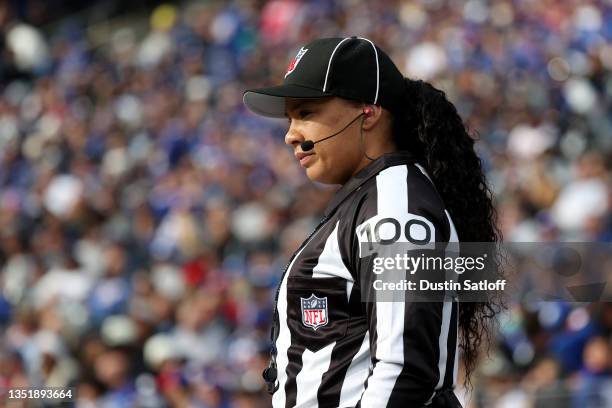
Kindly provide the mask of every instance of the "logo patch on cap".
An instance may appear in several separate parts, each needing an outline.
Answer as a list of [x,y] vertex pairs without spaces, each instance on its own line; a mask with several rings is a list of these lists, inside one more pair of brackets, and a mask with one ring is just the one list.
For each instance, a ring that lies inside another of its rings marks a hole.
[[301,48],[293,59],[289,65],[286,73],[284,77],[286,78],[286,77],[294,71],[301,59],[308,50],[308,49]]
[[328,322],[328,318],[327,297],[321,298],[317,297],[313,294],[308,298],[301,298],[301,305],[303,324],[308,327],[312,328],[316,331],[318,327],[325,326]]

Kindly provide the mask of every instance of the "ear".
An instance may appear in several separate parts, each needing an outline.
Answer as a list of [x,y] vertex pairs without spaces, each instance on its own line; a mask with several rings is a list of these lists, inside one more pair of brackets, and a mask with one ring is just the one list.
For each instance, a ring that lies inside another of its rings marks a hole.
[[362,125],[363,130],[370,130],[374,127],[380,122],[382,114],[382,107],[379,105],[375,105],[372,104],[368,105],[363,105],[363,111],[364,115],[363,126]]

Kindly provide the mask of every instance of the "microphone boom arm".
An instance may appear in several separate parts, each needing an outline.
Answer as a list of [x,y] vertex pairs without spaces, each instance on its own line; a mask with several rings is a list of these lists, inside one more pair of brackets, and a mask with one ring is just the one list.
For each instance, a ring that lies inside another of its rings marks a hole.
[[333,134],[318,140],[314,142],[312,140],[308,140],[301,143],[300,146],[302,151],[308,151],[313,149],[315,144],[321,142],[337,135],[345,130],[352,124],[360,117],[366,113],[362,112],[357,116],[350,122],[347,125],[337,132]]

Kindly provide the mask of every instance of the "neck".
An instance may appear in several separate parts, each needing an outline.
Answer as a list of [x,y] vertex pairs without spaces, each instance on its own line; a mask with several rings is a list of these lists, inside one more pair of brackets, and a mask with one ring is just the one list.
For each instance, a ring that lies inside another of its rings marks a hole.
[[369,164],[374,160],[380,157],[385,154],[390,153],[397,152],[398,150],[394,144],[390,143],[386,143],[382,144],[378,144],[374,146],[367,146],[364,144],[362,144],[363,155],[358,165],[350,176],[352,177]]

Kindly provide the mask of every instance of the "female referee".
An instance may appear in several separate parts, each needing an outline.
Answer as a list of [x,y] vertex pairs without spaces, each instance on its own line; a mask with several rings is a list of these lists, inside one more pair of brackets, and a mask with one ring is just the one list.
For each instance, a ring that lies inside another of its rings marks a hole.
[[423,302],[382,302],[372,282],[379,276],[374,272],[371,257],[362,255],[359,243],[366,242],[383,219],[401,226],[399,241],[424,243],[469,241],[496,242],[499,238],[491,196],[470,136],[455,108],[441,92],[426,82],[405,78],[388,56],[366,37],[322,38],[303,46],[289,65],[282,86],[247,90],[242,97],[247,108],[260,115],[290,119],[285,139],[311,181],[342,185],[326,208],[323,219],[290,259],[277,290],[271,338],[273,343],[270,363],[264,374],[274,407],[368,407],[462,407],[453,392],[458,370],[458,349],[462,352],[468,375],[474,366],[482,338],[487,334],[494,307],[493,303]]

